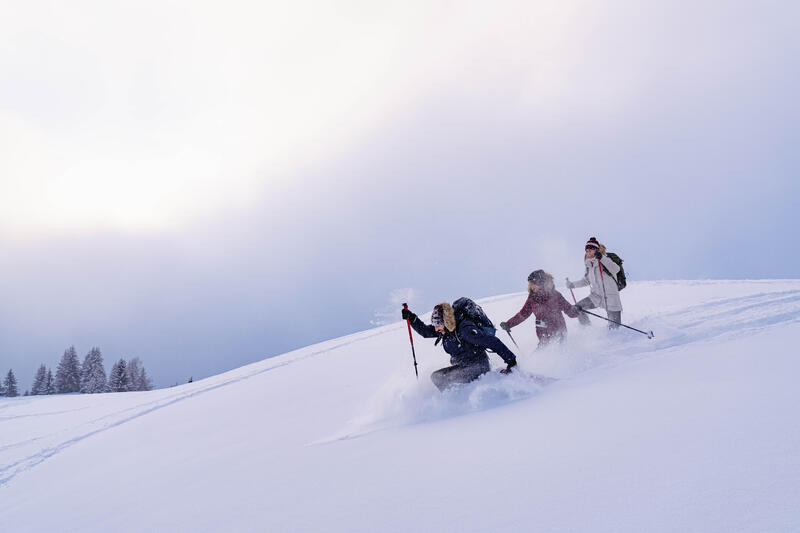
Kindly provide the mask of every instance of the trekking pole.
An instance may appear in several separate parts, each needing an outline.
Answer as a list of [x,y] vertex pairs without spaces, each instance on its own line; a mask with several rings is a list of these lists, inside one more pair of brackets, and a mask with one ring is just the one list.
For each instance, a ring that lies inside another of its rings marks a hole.
[[607,321],[641,333],[645,335],[650,339],[654,338],[654,335],[652,331],[647,332],[637,329],[614,320],[609,318],[603,317],[600,315],[596,314],[584,309],[581,309],[581,312],[588,314]]
[[607,313],[609,312],[608,307],[607,300],[606,291],[604,283],[604,279],[602,265],[600,261],[600,259],[598,259],[598,267],[600,271],[601,283],[603,290],[604,299],[605,307]]
[[[573,298],[574,303],[577,305],[577,301],[575,296],[574,293],[573,289],[570,286],[570,291]],[[567,278],[567,282],[569,282],[569,278]]]
[[518,349],[520,349],[519,345],[516,342],[511,334],[509,329],[505,329],[506,332],[514,344]]
[[[417,379],[419,379],[416,357],[415,356],[415,352],[412,333],[411,332],[410,319],[406,319],[411,347],[412,351],[412,355],[414,363],[414,368]],[[408,307],[407,303],[403,303],[403,309],[408,311]]]

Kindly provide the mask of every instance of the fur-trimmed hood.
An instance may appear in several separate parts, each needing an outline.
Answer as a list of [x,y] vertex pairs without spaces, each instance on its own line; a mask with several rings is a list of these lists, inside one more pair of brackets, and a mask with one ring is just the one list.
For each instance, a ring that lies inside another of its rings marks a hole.
[[542,288],[543,288],[544,291],[549,293],[553,291],[555,287],[553,277],[550,273],[545,272],[545,282]]
[[455,331],[456,325],[455,313],[451,304],[446,302],[442,302],[434,307],[432,318],[438,314],[442,315],[443,324],[448,331]]
[[551,293],[555,288],[553,277],[551,274],[542,270],[536,270],[528,277],[528,281],[532,281],[541,287],[545,293]]

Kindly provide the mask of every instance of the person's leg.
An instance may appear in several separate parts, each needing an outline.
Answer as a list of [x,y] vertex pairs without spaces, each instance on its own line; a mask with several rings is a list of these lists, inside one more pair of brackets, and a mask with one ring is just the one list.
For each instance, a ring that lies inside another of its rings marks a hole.
[[458,384],[468,383],[476,379],[488,370],[479,365],[469,366],[454,365],[440,369],[432,373],[431,379],[441,392],[453,385]]
[[[586,297],[579,301],[578,301],[577,305],[584,309],[594,309],[596,306],[589,297]],[[589,316],[584,313],[579,313],[578,319],[580,324],[585,326],[590,325],[590,321]]]
[[552,344],[562,343],[564,339],[564,331],[560,331],[552,334],[546,334],[540,337],[537,349],[542,349]]
[[[621,318],[621,311],[608,311],[608,318],[617,322],[621,323],[622,319]],[[619,325],[609,321],[609,329],[618,329]]]
[[546,336],[542,336],[539,340],[537,347],[537,350],[545,348],[549,343],[551,339],[550,337]]

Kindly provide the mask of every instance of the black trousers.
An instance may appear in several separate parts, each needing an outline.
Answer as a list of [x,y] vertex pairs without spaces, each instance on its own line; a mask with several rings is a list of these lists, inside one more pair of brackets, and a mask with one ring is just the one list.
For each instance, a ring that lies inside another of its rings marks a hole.
[[[587,297],[576,303],[584,309],[594,309],[596,307],[590,298]],[[617,322],[621,322],[621,311],[607,311],[608,318]],[[590,323],[589,316],[581,312],[578,317],[580,325],[589,325]],[[608,322],[609,329],[617,329],[619,326],[613,322]]]
[[456,365],[443,368],[436,371],[431,374],[431,379],[441,392],[453,385],[467,383],[471,382],[490,370],[489,365]]

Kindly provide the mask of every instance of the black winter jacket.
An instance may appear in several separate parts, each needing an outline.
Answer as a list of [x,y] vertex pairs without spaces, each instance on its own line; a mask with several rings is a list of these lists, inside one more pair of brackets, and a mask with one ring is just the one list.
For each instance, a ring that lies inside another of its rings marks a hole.
[[451,365],[469,366],[476,365],[483,366],[487,372],[490,368],[486,349],[491,349],[508,364],[516,360],[515,355],[503,343],[499,338],[486,332],[470,320],[464,320],[456,326],[456,331],[446,331],[443,335],[438,333],[433,325],[427,325],[417,317],[410,323],[417,333],[426,338],[440,337],[444,349],[450,356]]

